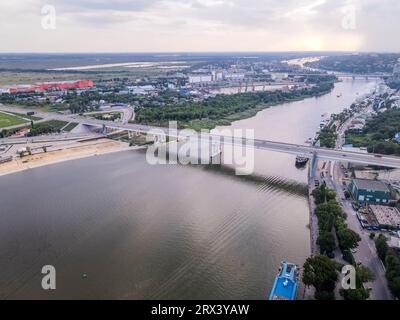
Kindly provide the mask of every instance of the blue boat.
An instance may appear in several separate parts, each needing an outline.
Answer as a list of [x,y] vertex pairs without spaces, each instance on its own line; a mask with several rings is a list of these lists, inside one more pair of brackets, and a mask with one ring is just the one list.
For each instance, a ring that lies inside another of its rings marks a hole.
[[288,263],[284,260],[283,260],[277,276],[276,276],[272,290],[269,297],[269,300],[295,300],[297,292],[298,284],[297,285],[298,271],[299,269],[297,265],[292,263]]

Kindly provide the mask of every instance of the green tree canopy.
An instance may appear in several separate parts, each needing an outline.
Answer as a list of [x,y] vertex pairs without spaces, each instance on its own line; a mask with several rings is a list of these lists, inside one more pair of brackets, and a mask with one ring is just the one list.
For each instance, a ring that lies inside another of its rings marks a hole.
[[334,190],[329,189],[323,184],[317,188],[313,190],[312,194],[314,197],[316,205],[317,204],[319,204],[330,201],[331,200],[335,200],[336,196],[336,194]]
[[313,285],[317,292],[327,291],[329,292],[334,290],[335,286],[338,276],[335,263],[327,257],[323,255],[318,255],[313,257],[308,258],[303,266],[304,270],[302,279],[304,284],[308,286]]
[[323,253],[329,253],[335,250],[336,246],[335,239],[332,233],[330,232],[322,232],[319,236],[317,240],[317,243],[320,247],[320,252]]
[[382,234],[380,234],[375,240],[375,244],[379,258],[384,262],[386,258],[386,253],[387,255],[388,249],[387,238]]
[[361,240],[359,234],[352,230],[347,228],[342,228],[338,230],[337,229],[337,234],[339,241],[339,245],[341,248],[343,250],[356,248]]

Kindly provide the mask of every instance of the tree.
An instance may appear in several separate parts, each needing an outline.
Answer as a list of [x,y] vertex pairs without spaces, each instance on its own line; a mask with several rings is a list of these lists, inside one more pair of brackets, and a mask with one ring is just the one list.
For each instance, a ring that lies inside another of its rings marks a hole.
[[361,265],[362,266],[356,267],[356,288],[354,289],[340,290],[340,294],[342,295],[345,300],[364,300],[368,299],[370,294],[368,289],[364,288],[363,283],[372,281],[375,279],[375,275],[370,269],[366,267]]
[[387,238],[382,234],[380,234],[375,240],[375,244],[377,251],[378,256],[384,263],[385,261],[388,250]]
[[336,228],[336,233],[339,241],[339,245],[342,251],[352,249],[357,247],[358,246],[358,242],[361,241],[359,234],[352,230],[348,228],[346,223],[344,219],[338,219],[335,226]]
[[335,191],[327,188],[326,187],[323,183],[321,186],[313,190],[312,194],[314,197],[316,205],[317,204],[321,204],[325,202],[329,202],[331,200],[335,200],[336,196],[336,195]]
[[375,233],[373,232],[371,232],[369,236],[370,239],[374,239],[375,237]]
[[363,283],[373,281],[375,280],[375,274],[367,267],[362,265],[358,267],[356,267],[356,275],[359,286],[360,285]]
[[396,277],[395,277],[388,281],[388,284],[389,288],[393,294],[394,295],[398,298],[400,298],[400,275]]
[[316,214],[318,218],[319,228],[324,231],[330,232],[335,224],[338,218],[338,217],[342,216],[342,211],[336,200],[330,200],[327,202],[325,202],[317,205],[316,210]]
[[311,285],[315,287],[316,293],[320,293],[324,291],[332,292],[334,290],[335,286],[338,276],[335,263],[333,262],[327,257],[323,255],[319,255],[312,257],[308,258],[304,264],[303,269],[304,270],[302,278],[303,282],[307,287]]
[[393,251],[388,251],[386,257],[385,263],[386,267],[386,279],[387,277],[389,287],[393,294],[398,298],[400,298],[400,257]]
[[322,232],[319,236],[317,240],[317,244],[319,245],[321,254],[322,253],[329,253],[335,250],[336,246],[335,238],[331,232]]
[[334,292],[332,291],[320,291],[315,293],[315,299],[318,300],[333,300],[335,299]]
[[349,263],[353,265],[357,264],[356,263],[356,262],[353,255],[349,249],[345,249],[347,250],[342,250],[342,256],[343,260],[344,260]]
[[340,294],[342,295],[345,300],[365,300],[369,298],[369,291],[363,287],[359,287],[361,288],[351,289],[343,290],[345,289],[340,290]]
[[344,229],[339,229],[337,233],[339,240],[340,247],[344,250],[347,249],[352,249],[357,247],[358,246],[358,242],[361,241],[359,234],[352,230],[350,229],[346,228]]

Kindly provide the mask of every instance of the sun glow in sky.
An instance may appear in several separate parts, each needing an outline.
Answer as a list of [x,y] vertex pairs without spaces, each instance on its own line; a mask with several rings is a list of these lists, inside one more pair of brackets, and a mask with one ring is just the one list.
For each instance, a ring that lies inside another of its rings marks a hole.
[[[168,52],[191,51],[300,51],[306,50],[329,51],[400,51],[400,42],[397,37],[400,32],[400,1],[396,0],[68,0],[0,0],[0,52],[144,52],[157,51]],[[45,23],[54,22],[54,28],[43,28],[43,18]],[[42,10],[46,5],[54,8],[55,16],[50,11]]]

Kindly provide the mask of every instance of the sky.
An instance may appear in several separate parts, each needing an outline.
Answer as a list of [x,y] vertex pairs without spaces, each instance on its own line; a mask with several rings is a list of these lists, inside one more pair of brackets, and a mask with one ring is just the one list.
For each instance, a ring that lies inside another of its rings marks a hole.
[[247,52],[278,51],[349,51],[400,52],[400,0],[107,0],[0,0],[0,52],[220,52],[242,51]]

